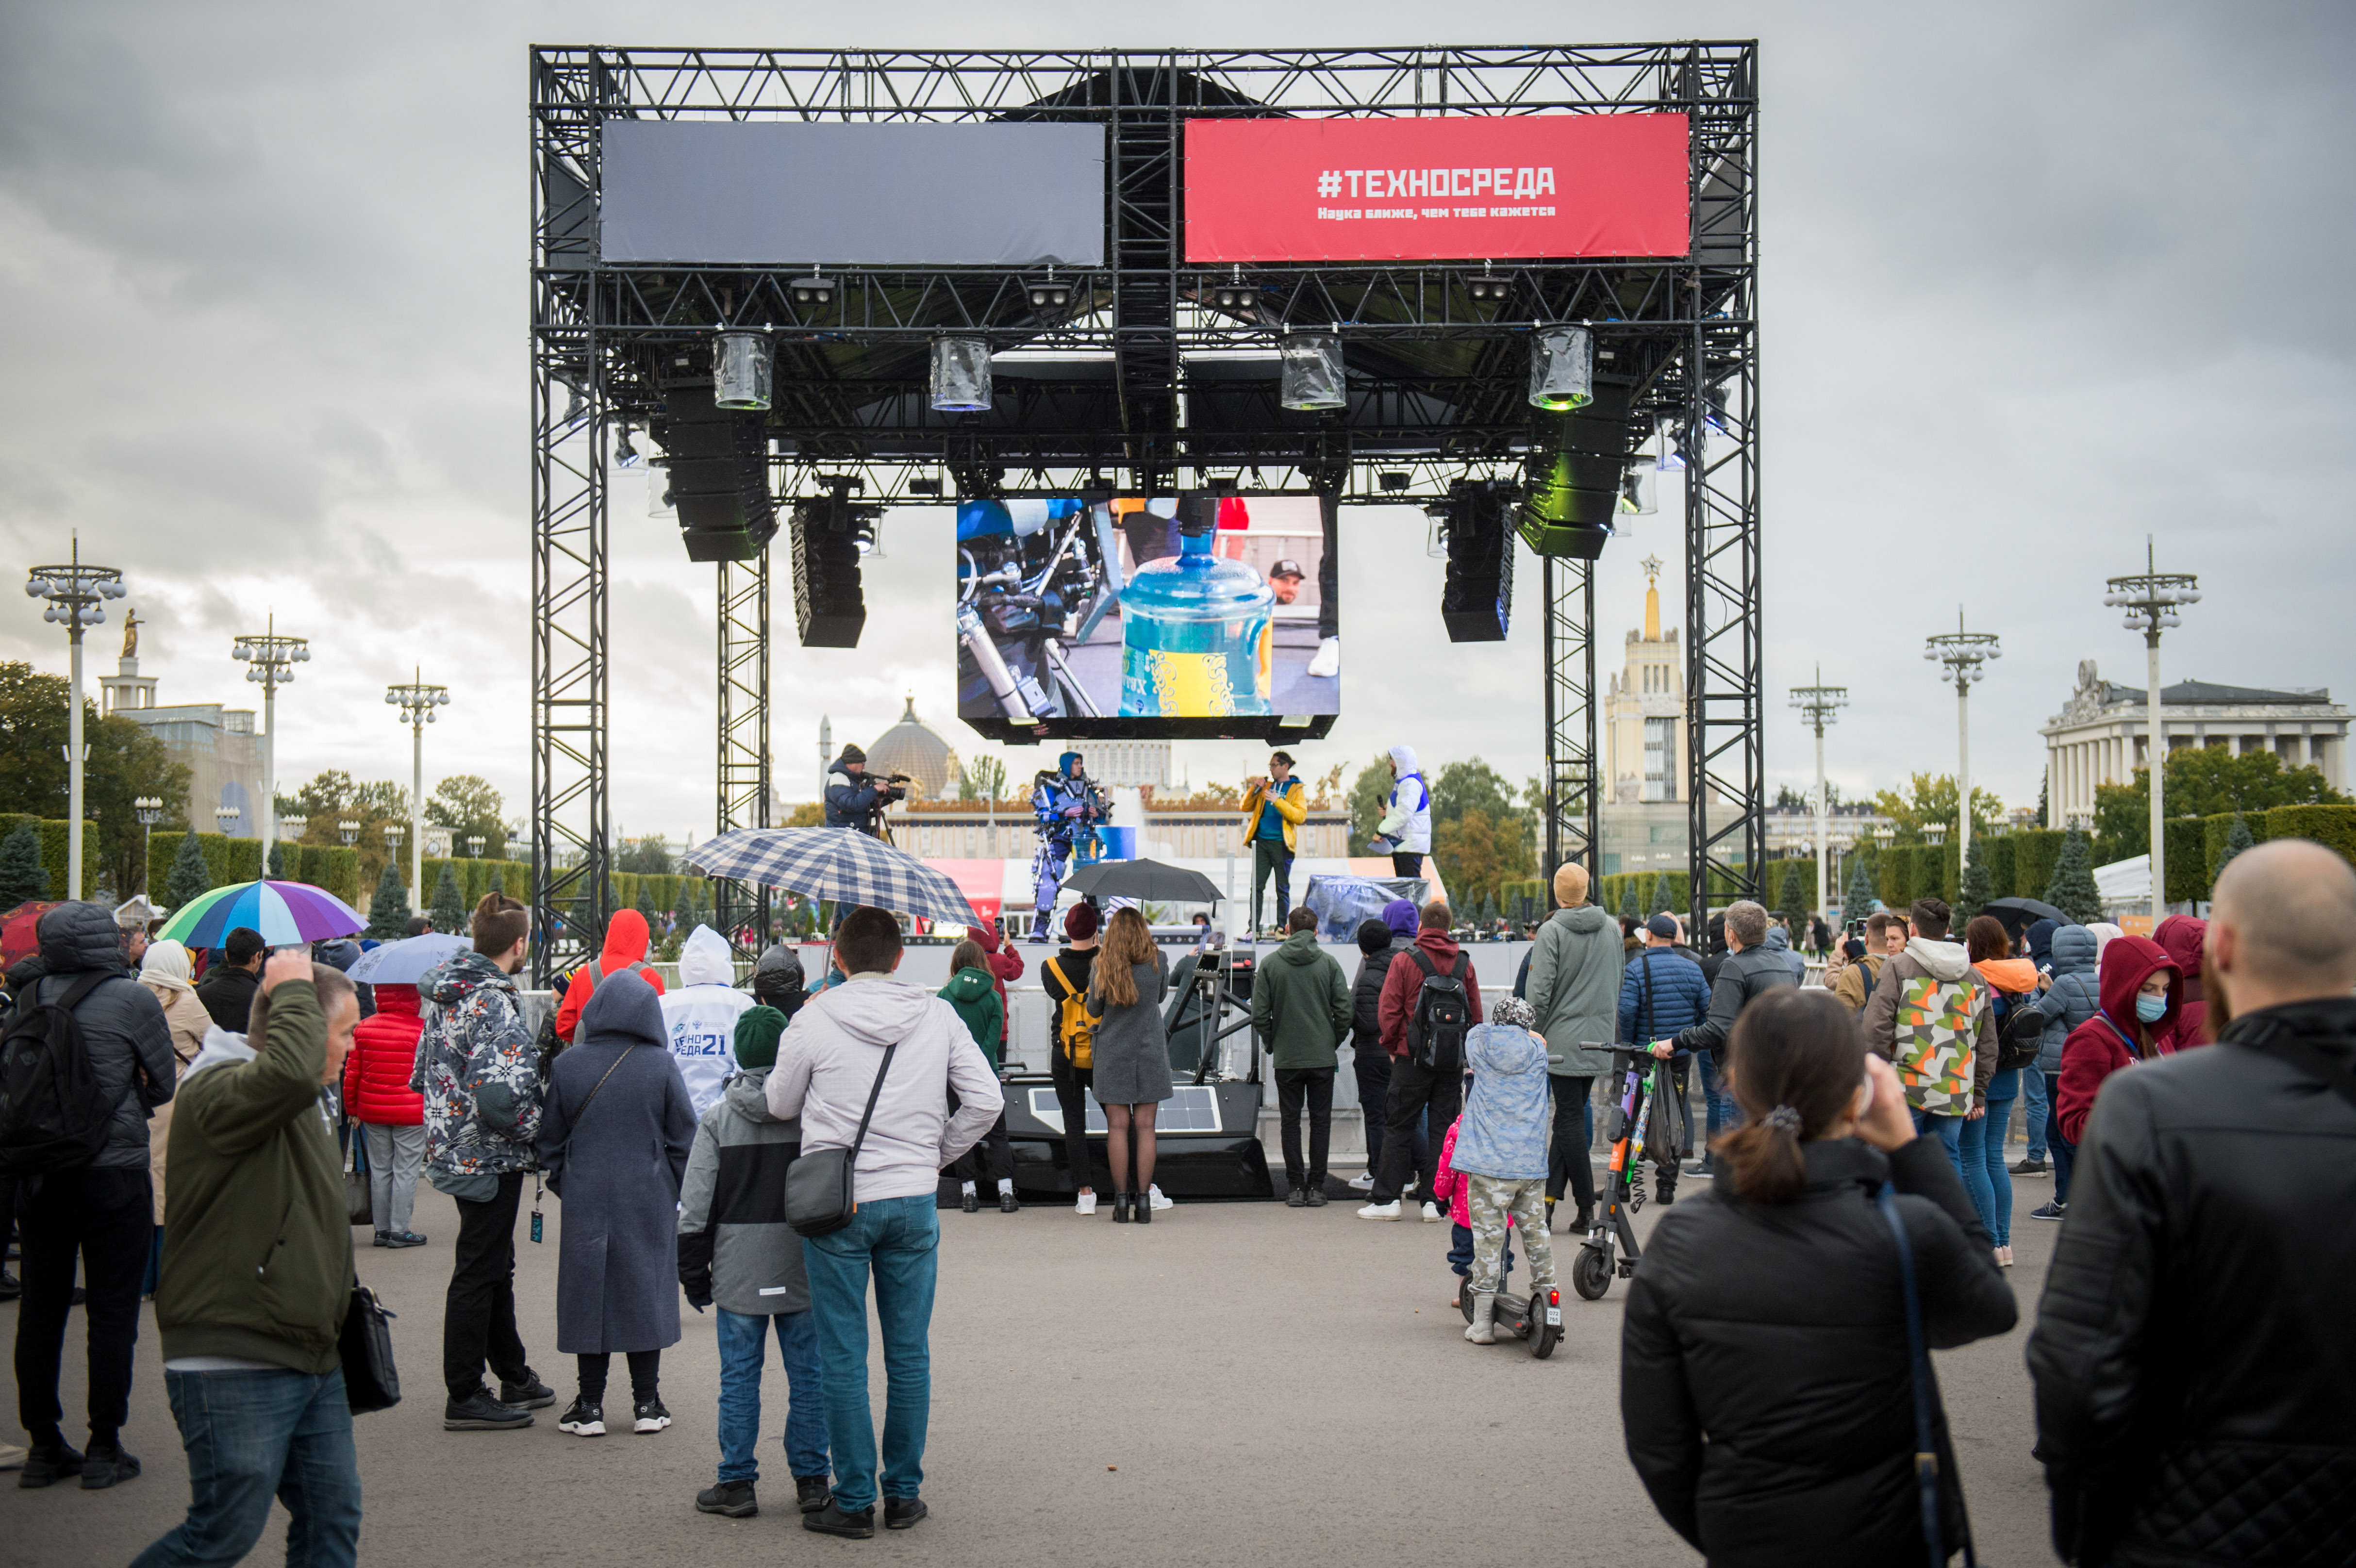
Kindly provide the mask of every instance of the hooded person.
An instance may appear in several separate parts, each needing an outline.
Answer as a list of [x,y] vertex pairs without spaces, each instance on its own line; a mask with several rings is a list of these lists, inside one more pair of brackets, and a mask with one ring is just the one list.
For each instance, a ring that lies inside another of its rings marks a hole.
[[1423,857],[1431,851],[1431,797],[1412,747],[1398,744],[1388,748],[1387,755],[1394,783],[1387,801],[1387,811],[1376,826],[1376,852],[1390,853],[1396,876],[1411,877],[1421,876]]
[[1391,1077],[1391,1057],[1382,1042],[1379,1012],[1380,995],[1392,958],[1412,941],[1413,905],[1401,899],[1385,908],[1403,911],[1410,926],[1404,938],[1385,917],[1363,920],[1355,935],[1361,956],[1352,988],[1353,1029],[1350,1044],[1366,1155],[1365,1169],[1349,1184],[1354,1190],[1365,1191],[1374,1186],[1387,1129],[1387,1106]]
[[1438,981],[1453,981],[1461,990],[1466,1028],[1483,1021],[1483,999],[1474,966],[1450,933],[1451,912],[1445,901],[1434,900],[1420,910],[1414,943],[1395,957],[1387,973],[1376,1008],[1382,1041],[1394,1061],[1382,1163],[1367,1203],[1357,1211],[1360,1218],[1379,1221],[1403,1218],[1402,1192],[1411,1177],[1425,1196],[1422,1219],[1435,1223],[1444,1216],[1430,1197],[1437,1176],[1438,1138],[1430,1138],[1419,1150],[1411,1137],[1418,1120],[1428,1116],[1430,1131],[1441,1136],[1460,1109],[1462,1064],[1454,1060],[1436,1060],[1429,1066],[1417,1059],[1427,990],[1436,1001],[1445,991]]
[[1541,1200],[1548,1168],[1548,1041],[1538,1031],[1533,1004],[1509,997],[1496,1002],[1489,1020],[1469,1030],[1464,1055],[1472,1078],[1450,1154],[1451,1169],[1467,1180],[1466,1202],[1474,1255],[1467,1287],[1472,1291],[1473,1318],[1464,1337],[1475,1344],[1494,1344],[1494,1310],[1508,1224],[1519,1226],[1531,1267],[1533,1301],[1556,1284],[1548,1221]]
[[1003,1061],[1011,1025],[1011,1010],[1005,987],[1022,978],[1027,965],[1016,947],[1001,936],[993,922],[984,921],[968,927],[968,936],[983,948],[1001,1007],[1001,1026],[998,1050],[991,1053],[994,1061]]
[[780,944],[772,944],[757,959],[751,982],[754,1003],[778,1012],[789,1022],[807,998],[806,974],[799,955],[791,948]]
[[2169,1044],[2172,1050],[2184,1050],[2210,1043],[2212,1036],[2208,1029],[2209,1007],[2202,977],[2208,922],[2186,915],[2170,915],[2158,923],[2151,937],[2170,957],[2183,979],[2182,999]]
[[765,1344],[774,1330],[789,1386],[783,1445],[801,1511],[814,1511],[829,1500],[829,1459],[819,1360],[801,1238],[786,1220],[786,1174],[799,1152],[800,1121],[775,1116],[766,1103],[766,1083],[789,1019],[779,1009],[765,1005],[750,1008],[736,1019],[732,1043],[737,1070],[698,1122],[680,1193],[678,1275],[691,1307],[714,1308],[721,1368],[718,1433],[722,1456],[715,1485],[697,1494],[698,1510],[738,1518],[755,1514]]
[[2024,933],[2029,958],[2041,974],[2051,974],[2051,945],[2054,933],[2060,929],[2062,923],[2042,918],[2029,923]]
[[1995,1074],[1997,1050],[1990,987],[1971,965],[1966,947],[1947,938],[1951,912],[1943,900],[1916,900],[1908,914],[1914,935],[1886,963],[1861,1019],[1868,1046],[1895,1064],[1920,1132],[1936,1134],[1961,1177],[1961,1129],[1965,1117],[1985,1114],[1987,1086]]
[[[139,979],[162,1006],[174,1055],[183,1073],[201,1051],[206,1035],[214,1024],[195,996],[190,979],[191,965],[187,949],[176,939],[165,938],[151,942],[141,955]],[[165,1223],[166,1176],[172,1102],[155,1106],[148,1125],[155,1222],[158,1229],[154,1248],[160,1257],[161,1228]],[[155,1268],[152,1259],[145,1295],[153,1295]]]
[[557,1350],[577,1357],[580,1382],[576,1399],[559,1420],[559,1430],[588,1437],[605,1434],[603,1402],[612,1353],[628,1357],[634,1432],[659,1433],[671,1422],[659,1396],[659,1352],[680,1339],[676,1235],[681,1183],[697,1126],[687,1088],[671,1052],[661,997],[643,979],[627,973],[611,976],[582,1011],[578,1039],[553,1062],[537,1145],[549,1189],[563,1203],[556,1298]]
[[2185,988],[2185,977],[2167,951],[2154,940],[2122,934],[2104,945],[2099,965],[2099,1004],[2094,1017],[2072,1030],[2064,1044],[2056,1101],[2062,1136],[2078,1144],[2104,1083],[2114,1072],[2173,1053]]
[[623,908],[611,916],[599,957],[575,970],[557,1014],[554,1028],[558,1039],[569,1044],[573,1040],[580,1013],[605,978],[626,970],[634,971],[649,983],[659,997],[665,989],[659,976],[645,962],[649,944],[649,932],[645,917],[634,909]]
[[[1626,954],[1616,921],[1588,899],[1590,878],[1585,867],[1566,861],[1553,875],[1552,892],[1558,907],[1538,931],[1530,953],[1525,994],[1554,1061],[1546,1067],[1553,1107],[1546,1197],[1547,1216],[1568,1190],[1576,1202],[1583,1230],[1596,1200],[1589,1149],[1591,1139],[1590,1093],[1596,1077],[1611,1072]],[[1661,1168],[1667,1190],[1674,1190],[1675,1162]]]
[[2057,1221],[2064,1216],[2072,1179],[2075,1145],[2061,1131],[2059,1093],[2064,1047],[2070,1035],[2094,1017],[2099,1006],[2098,937],[2090,927],[2066,923],[2056,927],[2049,943],[2051,986],[2037,1005],[2045,1020],[2033,1075],[2041,1082],[2043,1115],[2041,1143],[2051,1158],[2055,1185],[2052,1200],[2030,1211],[2032,1219]]
[[[990,956],[980,943],[970,936],[959,942],[950,955],[950,978],[936,994],[954,1008],[994,1072],[999,1072],[1005,1030],[1003,997],[990,965]],[[979,1212],[980,1199],[978,1183],[986,1176],[992,1179],[1001,1212],[1012,1213],[1021,1211],[1012,1180],[1012,1156],[1003,1111],[982,1139],[960,1159],[952,1173],[960,1180],[962,1211]]]
[[737,1019],[756,1002],[755,997],[734,987],[734,955],[726,940],[707,925],[698,924],[682,944],[678,961],[679,988],[660,995],[660,1006],[672,1055],[677,1061],[698,1120],[720,1096],[722,1085],[734,1071],[733,1044]]
[[1794,986],[1805,984],[1806,965],[1804,955],[1791,946],[1788,933],[1783,926],[1771,923],[1763,938],[1762,950],[1780,957],[1793,973]]

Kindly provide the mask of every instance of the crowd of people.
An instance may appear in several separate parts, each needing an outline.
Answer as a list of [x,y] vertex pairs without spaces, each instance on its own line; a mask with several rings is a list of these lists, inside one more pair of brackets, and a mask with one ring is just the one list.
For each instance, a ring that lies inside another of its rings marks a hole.
[[[2150,939],[2070,924],[1965,923],[1934,898],[1872,917],[1815,987],[1759,904],[1732,903],[1697,949],[1670,915],[1616,932],[1569,865],[1511,994],[1487,1001],[1443,901],[1396,902],[1359,930],[1355,976],[1322,947],[1305,910],[1258,969],[1250,1008],[1274,1069],[1289,1204],[1323,1205],[1339,1047],[1351,1043],[1369,1138],[1368,1220],[1448,1219],[1474,1345],[1495,1342],[1495,1301],[1517,1247],[1539,1291],[1556,1285],[1555,1209],[1569,1198],[1577,1246],[1593,1225],[1593,1082],[1647,1056],[1675,1092],[1648,1157],[1662,1206],[1625,1302],[1620,1386],[1628,1456],[1665,1521],[1716,1563],[1885,1563],[1968,1549],[1971,1523],[1926,1352],[2011,1329],[2010,1179],[2051,1159],[2061,1230],[2028,1349],[2057,1552],[2069,1563],[2343,1562],[2355,1445],[2342,1327],[2356,1301],[2356,1259],[2334,1219],[2356,1183],[2356,869],[2323,848],[2291,839],[2244,851],[2221,875],[2210,920],[2168,919]],[[192,1484],[188,1517],[140,1555],[142,1565],[234,1561],[254,1546],[275,1495],[294,1516],[290,1561],[355,1562],[361,1509],[346,1363],[357,1281],[337,1121],[348,1114],[371,1150],[378,1245],[415,1246],[403,1149],[457,1211],[442,1333],[446,1431],[518,1431],[561,1397],[534,1370],[518,1321],[514,1243],[526,1185],[561,1203],[553,1352],[574,1361],[562,1432],[601,1437],[612,1357],[627,1361],[631,1432],[669,1428],[659,1374],[689,1308],[716,1313],[719,1467],[693,1506],[734,1519],[757,1512],[763,1369],[772,1334],[787,1378],[784,1455],[805,1529],[853,1539],[920,1521],[942,1178],[1017,1211],[1006,1148],[1003,985],[1022,968],[991,933],[959,944],[939,991],[899,983],[900,924],[881,910],[850,910],[815,987],[789,950],[765,954],[742,991],[722,945],[691,937],[667,994],[626,911],[568,987],[544,1040],[528,1029],[517,981],[532,937],[528,911],[496,892],[474,911],[470,942],[411,988],[354,986],[346,954],[274,953],[233,933],[199,982],[179,944],[136,939],[101,905],[67,903],[41,917],[38,965],[10,973],[9,1054],[80,1051],[88,1082],[49,1118],[0,1115],[25,1275],[16,1349],[26,1485],[110,1488],[140,1474],[123,1441],[145,1273]],[[1156,1108],[1173,1093],[1162,1004],[1172,977],[1138,910],[1076,905],[1042,978],[1056,1006],[1051,1058],[1078,1210],[1095,1211],[1087,1104],[1102,1109],[1115,1223],[1152,1222]],[[58,1382],[78,1263],[90,1327],[88,1442],[67,1444]],[[854,1207],[819,1224],[796,1202],[796,1170],[841,1150]],[[870,1290],[887,1383],[880,1443],[869,1403]],[[2003,1128],[2019,1101],[2044,1140],[2008,1169]]]

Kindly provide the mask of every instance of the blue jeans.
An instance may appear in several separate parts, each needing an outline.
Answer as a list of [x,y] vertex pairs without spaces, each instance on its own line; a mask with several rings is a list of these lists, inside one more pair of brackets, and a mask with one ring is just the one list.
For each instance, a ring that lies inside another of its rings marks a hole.
[[882,1488],[886,1497],[918,1497],[929,1407],[929,1325],[936,1288],[938,1229],[936,1195],[928,1193],[859,1203],[851,1224],[830,1234],[806,1240],[805,1251],[819,1348],[826,1370],[823,1389],[838,1508],[851,1513],[873,1507],[878,1491],[878,1454],[868,1394],[866,1292],[872,1273],[888,1382],[882,1453]]
[[1935,1136],[1940,1140],[1946,1155],[1960,1178],[1965,1176],[1965,1167],[1960,1151],[1960,1138],[1966,1119],[1962,1115],[1935,1115],[1917,1109],[1911,1114],[1918,1135]]
[[263,1533],[274,1495],[292,1514],[284,1558],[290,1568],[347,1568],[355,1563],[362,1509],[351,1420],[341,1369],[315,1376],[286,1370],[166,1373],[168,1397],[187,1454],[192,1495],[187,1518],[136,1557],[133,1568],[236,1563],[253,1549]]
[[757,1481],[759,1469],[755,1455],[761,1425],[761,1391],[766,1339],[773,1322],[782,1364],[787,1373],[788,1404],[783,1439],[789,1472],[797,1478],[828,1475],[829,1453],[817,1328],[812,1311],[751,1316],[715,1307],[722,1376],[719,1403],[720,1482]]
[[[1699,1050],[1693,1054],[1698,1064],[1706,1111],[1705,1149],[1726,1129],[1739,1125],[1742,1117],[1715,1065],[1713,1052]],[[1714,1155],[1705,1153],[1706,1162],[1714,1163]]]
[[2076,1146],[2063,1137],[2061,1130],[2057,1077],[2056,1082],[2050,1086],[2047,1137],[2054,1166],[2054,1202],[2067,1204]]
[[2002,1073],[1990,1083],[1986,1115],[1976,1120],[1965,1120],[1959,1131],[1957,1149],[1965,1187],[1992,1246],[2008,1246],[2012,1200],[2011,1180],[2005,1162],[2004,1134],[2017,1093],[2000,1093],[2010,1073]]
[[2033,1065],[2020,1070],[2021,1096],[2025,1101],[2026,1158],[2041,1163],[2048,1156],[2048,1087],[2045,1074]]

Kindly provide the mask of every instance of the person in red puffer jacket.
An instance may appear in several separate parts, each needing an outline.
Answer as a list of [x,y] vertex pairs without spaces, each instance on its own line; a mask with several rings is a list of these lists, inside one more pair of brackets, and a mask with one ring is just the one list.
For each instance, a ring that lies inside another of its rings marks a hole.
[[2078,1143],[2104,1082],[2117,1071],[2175,1052],[2185,978],[2163,946],[2150,939],[2122,935],[2104,945],[2099,964],[2099,1008],[2093,1018],[2072,1031],[2065,1041],[2057,1093],[2061,1131],[2067,1140]]
[[345,1104],[364,1140],[369,1172],[375,1246],[398,1248],[423,1244],[428,1238],[408,1229],[425,1147],[422,1095],[409,1087],[423,1026],[417,988],[412,985],[384,985],[373,987],[377,1012],[359,1024],[345,1070]]
[[2207,1027],[2209,1009],[2201,976],[2209,923],[2190,916],[2171,915],[2159,922],[2151,938],[2167,953],[2183,978],[2183,990],[2169,1045],[2174,1050],[2183,1050],[2211,1043],[2213,1036]]

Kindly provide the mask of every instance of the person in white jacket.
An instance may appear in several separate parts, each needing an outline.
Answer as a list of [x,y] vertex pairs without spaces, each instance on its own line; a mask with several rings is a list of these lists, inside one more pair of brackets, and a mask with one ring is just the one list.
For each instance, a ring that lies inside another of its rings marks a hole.
[[[884,911],[862,907],[850,912],[836,933],[832,962],[846,978],[807,1001],[784,1035],[765,1093],[772,1115],[800,1118],[802,1155],[857,1147],[853,1173],[854,1218],[843,1229],[807,1239],[804,1253],[824,1372],[823,1386],[835,1479],[832,1501],[802,1518],[807,1530],[856,1539],[873,1535],[879,1455],[868,1396],[866,1288],[872,1274],[888,1381],[880,1478],[886,1528],[906,1529],[926,1516],[919,1492],[929,1400],[929,1322],[936,1286],[938,1175],[981,1138],[1003,1108],[999,1080],[954,1008],[929,989],[893,980],[903,952],[897,922]],[[874,1104],[862,1138],[859,1128],[872,1096]],[[950,1115],[947,1090],[954,1086],[959,1107]]]
[[1431,804],[1430,792],[1412,748],[1398,744],[1387,750],[1394,783],[1386,814],[1378,824],[1376,848],[1380,853],[1387,845],[1398,877],[1421,876],[1423,857],[1430,852],[1431,837]]
[[734,987],[734,955],[726,940],[706,925],[698,924],[683,944],[679,959],[679,987],[661,996],[661,1009],[672,1055],[676,1058],[697,1120],[721,1097],[725,1080],[734,1072],[734,1043],[735,1026],[742,1014],[755,1005],[753,996]]

